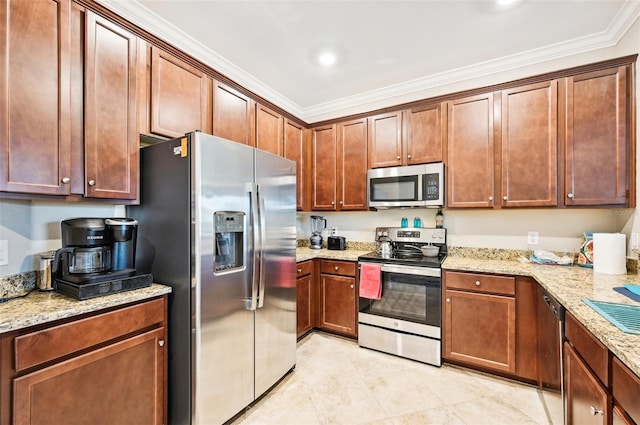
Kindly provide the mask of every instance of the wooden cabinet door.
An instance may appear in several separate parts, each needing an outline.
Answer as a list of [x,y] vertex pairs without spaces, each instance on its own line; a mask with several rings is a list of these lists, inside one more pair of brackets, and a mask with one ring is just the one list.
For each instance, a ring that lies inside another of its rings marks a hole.
[[151,119],[150,133],[173,138],[182,136],[191,131],[198,130],[210,134],[212,125],[211,106],[212,102],[211,97],[212,80],[201,71],[189,65],[156,47],[151,47],[151,84],[150,97]]
[[442,161],[442,104],[433,104],[408,110],[406,116],[407,118],[404,156],[405,160],[408,165],[436,162]]
[[307,150],[308,148],[305,136],[305,129],[300,125],[285,118],[284,123],[284,138],[283,143],[284,157],[296,162],[296,206],[297,210],[302,211],[308,206],[306,194],[308,190],[307,175],[308,161]]
[[137,128],[137,90],[139,45],[138,40],[134,35],[87,10],[86,15],[85,69],[85,196],[100,198],[137,199],[139,172],[139,144]]
[[240,143],[255,147],[255,130],[254,101],[241,93],[219,82],[213,81],[213,135],[225,138]]
[[70,193],[70,50],[70,30],[69,26],[70,4],[69,0],[34,0],[12,1],[2,0],[0,6],[0,85],[0,191],[61,195],[66,195]]
[[319,127],[313,129],[312,149],[313,162],[312,181],[312,210],[336,210],[337,159],[336,156],[337,149],[336,124],[332,125]]
[[296,328],[297,332],[297,337],[300,337],[310,330],[314,327],[312,301],[314,298],[312,295],[312,275],[308,275],[303,277],[297,278],[296,283],[296,299],[297,301],[296,306],[297,324]]
[[566,205],[624,205],[629,202],[627,181],[629,154],[627,96],[627,67],[621,67],[574,76],[566,79],[566,135],[565,158],[565,180],[564,197]]
[[594,425],[606,425],[610,423],[611,399],[609,394],[579,355],[569,343],[564,343],[564,370],[567,424]]
[[443,357],[447,359],[463,362],[471,365],[475,365],[513,373],[516,373],[516,298],[487,294],[445,290],[444,350]]
[[341,276],[326,274],[320,274],[320,309],[319,326],[327,330],[339,333],[346,336],[357,337],[357,322],[356,299],[355,278],[351,277]]
[[14,424],[64,424],[68,425],[94,423],[131,423],[164,424],[164,408],[166,395],[164,391],[166,346],[163,340],[166,329],[160,328],[148,332],[73,358],[15,379],[13,383],[14,393],[13,402]]
[[502,91],[502,130],[501,141],[502,163],[502,196],[501,203],[503,207],[557,206],[557,129],[557,80],[545,82]]
[[493,207],[494,203],[494,106],[493,93],[489,93],[455,100],[447,103],[448,112],[447,145],[447,206],[451,208],[460,207]]
[[402,118],[402,111],[393,112],[369,117],[368,152],[368,164],[370,168],[376,168],[402,165],[402,127],[403,123]]
[[255,140],[256,148],[264,150],[283,157],[283,116],[260,104],[256,104],[256,133]]
[[367,119],[365,118],[357,120],[341,123],[338,126],[337,176],[338,188],[338,210],[367,210]]

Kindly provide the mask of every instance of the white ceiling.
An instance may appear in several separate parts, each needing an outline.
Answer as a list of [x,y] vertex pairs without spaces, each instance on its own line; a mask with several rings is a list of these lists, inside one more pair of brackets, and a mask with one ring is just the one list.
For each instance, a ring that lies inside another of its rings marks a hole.
[[[509,8],[501,8],[491,0],[369,1],[342,1],[292,0],[286,1],[190,0],[98,0],[110,9],[202,61],[238,83],[309,123],[327,112],[378,101],[440,85],[614,45],[640,15],[640,0],[525,0]],[[323,48],[334,48],[341,56],[335,69],[325,69],[316,64],[314,55]]]

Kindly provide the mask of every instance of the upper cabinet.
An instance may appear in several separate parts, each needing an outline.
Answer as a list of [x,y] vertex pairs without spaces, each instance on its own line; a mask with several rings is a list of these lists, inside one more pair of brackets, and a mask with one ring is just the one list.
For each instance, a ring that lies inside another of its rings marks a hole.
[[0,130],[3,134],[0,161],[3,171],[0,178],[0,191],[16,193],[48,195],[81,195],[92,198],[135,200],[137,196],[139,164],[138,160],[137,103],[139,70],[146,57],[141,52],[141,41],[129,32],[66,0],[16,0],[0,2],[0,37],[4,47],[0,52],[0,63],[7,71],[0,80]]
[[532,207],[557,205],[557,180],[558,108],[557,104],[558,82],[555,80],[506,90],[501,93],[501,131],[501,206],[506,207]]
[[377,168],[402,165],[403,161],[402,142],[402,119],[403,115],[402,111],[397,111],[369,117],[368,150],[368,163],[370,168]]
[[139,41],[134,35],[87,10],[86,18],[85,67],[85,196],[98,198],[137,199],[139,166],[139,137],[137,129],[137,105],[138,63],[139,55],[143,55]]
[[312,140],[312,210],[327,210],[332,211],[336,210],[337,157],[337,149],[336,124],[332,125],[322,126],[313,129]]
[[308,203],[306,200],[309,186],[307,178],[308,162],[308,146],[307,135],[310,133],[300,125],[288,119],[284,119],[284,138],[283,145],[284,151],[283,156],[288,159],[292,160],[296,162],[296,195],[297,201],[296,206],[299,211],[307,209]]
[[247,96],[234,89],[214,80],[213,87],[213,135],[221,137],[244,144],[251,146],[255,146],[255,110],[254,106],[255,102]]
[[283,116],[260,104],[256,104],[255,109],[256,130],[255,141],[256,148],[270,152],[276,155],[283,156],[284,147],[283,142]]
[[212,86],[212,79],[199,70],[156,47],[151,47],[150,87],[149,92],[150,106],[150,125],[148,129],[141,128],[141,132],[147,132],[151,134],[174,138],[179,137],[190,131],[199,130],[210,134],[212,130],[212,100],[211,96]]
[[69,26],[70,4],[68,0],[20,1],[10,1],[2,0],[0,6],[0,66],[3,71],[0,76],[0,156],[0,191],[41,194],[66,195],[71,192],[70,123],[70,30]]
[[629,100],[632,96],[629,92],[628,74],[627,66],[613,68],[566,78],[566,128],[564,201],[566,205],[629,205],[629,177],[630,157]]
[[458,99],[447,103],[448,117],[447,140],[447,207],[493,207],[494,201],[494,93],[480,95]]
[[340,123],[337,127],[338,136],[337,143],[337,188],[338,210],[367,210],[367,118]]

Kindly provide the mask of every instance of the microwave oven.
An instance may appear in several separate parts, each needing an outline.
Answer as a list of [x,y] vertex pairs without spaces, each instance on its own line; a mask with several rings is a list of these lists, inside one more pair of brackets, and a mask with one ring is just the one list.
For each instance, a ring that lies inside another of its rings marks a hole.
[[367,176],[368,206],[376,209],[411,207],[439,207],[444,206],[445,187],[444,182],[444,166],[442,162],[407,166],[372,169],[368,170]]

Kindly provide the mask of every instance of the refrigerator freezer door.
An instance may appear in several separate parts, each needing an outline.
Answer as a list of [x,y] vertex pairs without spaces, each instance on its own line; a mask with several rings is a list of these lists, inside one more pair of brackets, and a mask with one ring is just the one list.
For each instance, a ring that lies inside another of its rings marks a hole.
[[[251,296],[253,243],[250,204],[253,176],[254,160],[253,149],[240,144],[218,139],[208,135],[196,133],[194,146],[192,182],[195,230],[194,247],[196,265],[195,340],[193,381],[195,387],[194,424],[224,423],[254,400],[254,312],[248,308],[247,303]],[[244,247],[242,259],[235,259],[230,268],[222,264],[222,258],[232,252],[232,233],[238,232],[240,220],[245,233],[240,240]],[[236,219],[239,224],[223,229],[222,221]],[[216,228],[220,234],[216,238]]]
[[260,306],[255,313],[255,388],[256,398],[260,396],[296,365],[296,278],[295,273],[296,227],[296,190],[295,163],[267,152],[256,150],[256,183],[259,189],[260,221],[264,227],[261,228],[262,242],[261,262],[262,284],[264,290],[260,292]]

